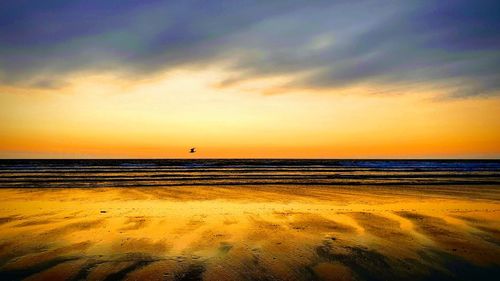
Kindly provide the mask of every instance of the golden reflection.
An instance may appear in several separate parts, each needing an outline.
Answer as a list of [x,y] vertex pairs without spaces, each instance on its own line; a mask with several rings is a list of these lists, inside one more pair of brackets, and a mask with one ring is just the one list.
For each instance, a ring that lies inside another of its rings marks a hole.
[[332,280],[366,279],[366,274],[379,274],[384,279],[425,277],[429,275],[447,277],[449,273],[446,268],[450,263],[461,264],[487,272],[499,267],[500,249],[499,193],[496,187],[480,186],[483,199],[479,196],[477,187],[409,187],[402,191],[392,187],[349,187],[246,186],[242,187],[193,187],[98,189],[0,189],[0,276],[10,280],[25,278],[32,280],[80,279],[99,280],[123,279],[130,280],[230,280],[245,279],[309,280],[313,279]]

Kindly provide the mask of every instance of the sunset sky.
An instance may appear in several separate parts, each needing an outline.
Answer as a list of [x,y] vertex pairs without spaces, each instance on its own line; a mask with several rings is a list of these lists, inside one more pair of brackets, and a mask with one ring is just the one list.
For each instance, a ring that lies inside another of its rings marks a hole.
[[[276,1],[218,0],[181,1],[97,0],[65,1],[9,0],[0,2],[0,158],[263,158],[500,158],[500,2],[460,0],[452,1],[324,1],[304,0]],[[187,152],[193,146],[199,149],[194,156]]]

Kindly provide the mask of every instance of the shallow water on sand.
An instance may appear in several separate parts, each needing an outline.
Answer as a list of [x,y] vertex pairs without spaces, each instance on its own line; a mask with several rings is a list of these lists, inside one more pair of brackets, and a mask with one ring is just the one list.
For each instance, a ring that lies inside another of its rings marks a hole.
[[139,188],[0,188],[0,280],[122,280],[408,280],[497,280],[500,275],[500,185],[295,185],[267,185],[180,186]]

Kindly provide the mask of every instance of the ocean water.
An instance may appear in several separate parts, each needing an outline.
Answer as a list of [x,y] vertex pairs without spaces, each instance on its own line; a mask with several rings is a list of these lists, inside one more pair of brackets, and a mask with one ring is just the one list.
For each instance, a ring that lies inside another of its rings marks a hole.
[[398,160],[323,160],[237,159],[191,160],[0,160],[0,280],[314,280],[498,280],[500,275],[500,162],[496,160]]
[[0,188],[46,188],[137,187],[190,186],[233,185],[434,185],[500,185],[500,160],[303,160],[281,159],[128,159],[124,160],[0,160]]

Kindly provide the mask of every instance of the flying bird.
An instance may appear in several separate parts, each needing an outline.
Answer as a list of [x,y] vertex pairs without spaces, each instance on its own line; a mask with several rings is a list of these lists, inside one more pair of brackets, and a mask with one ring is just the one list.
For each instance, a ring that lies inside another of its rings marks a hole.
[[191,147],[189,153],[195,153],[196,152],[196,148],[194,146],[192,149]]

